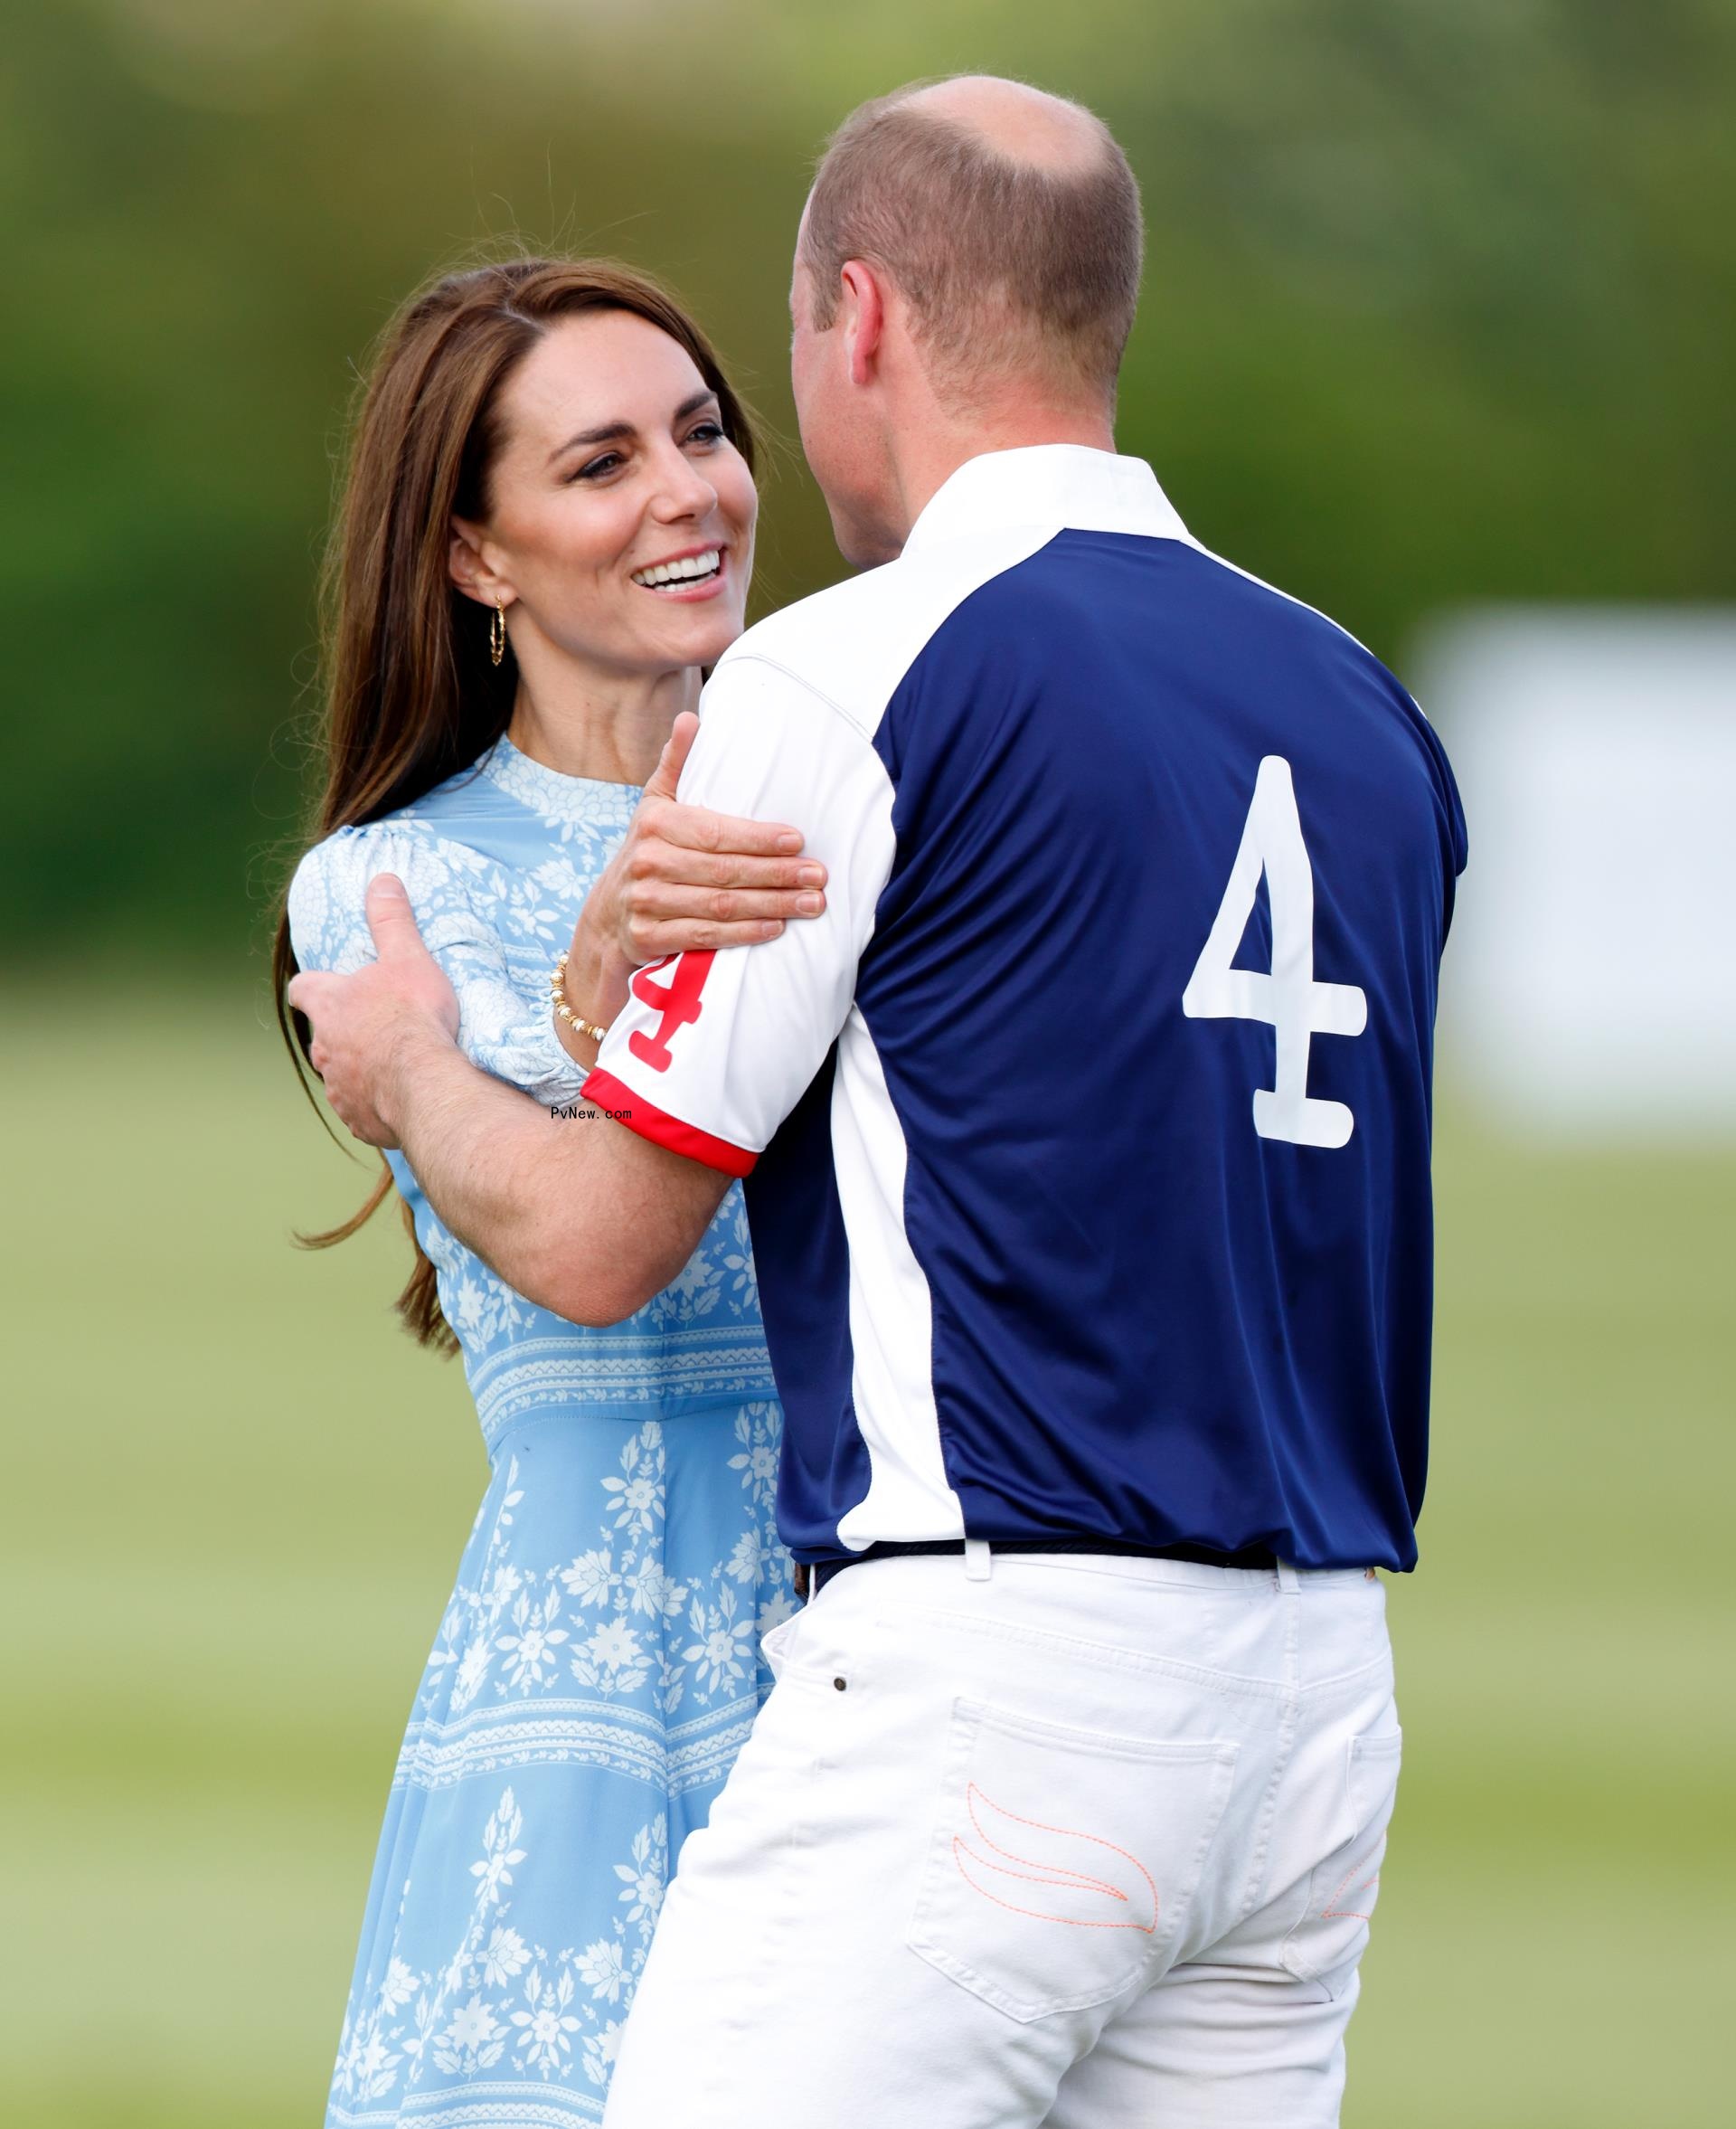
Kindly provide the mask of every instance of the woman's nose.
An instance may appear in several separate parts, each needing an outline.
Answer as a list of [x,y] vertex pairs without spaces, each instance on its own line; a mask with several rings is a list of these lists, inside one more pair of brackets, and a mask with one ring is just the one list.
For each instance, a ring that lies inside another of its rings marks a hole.
[[668,518],[703,517],[716,506],[717,493],[702,468],[680,450],[672,450],[663,468],[652,507],[656,514]]

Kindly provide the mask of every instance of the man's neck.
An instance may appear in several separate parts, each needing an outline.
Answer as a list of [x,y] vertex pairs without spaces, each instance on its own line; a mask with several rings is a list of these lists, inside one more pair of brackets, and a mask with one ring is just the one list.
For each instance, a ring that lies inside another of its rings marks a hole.
[[998,408],[990,414],[948,424],[929,424],[908,439],[893,441],[892,463],[901,528],[901,544],[929,503],[955,471],[973,459],[988,453],[1047,445],[1070,445],[1112,453],[1117,449],[1112,421],[1107,411],[1028,404]]

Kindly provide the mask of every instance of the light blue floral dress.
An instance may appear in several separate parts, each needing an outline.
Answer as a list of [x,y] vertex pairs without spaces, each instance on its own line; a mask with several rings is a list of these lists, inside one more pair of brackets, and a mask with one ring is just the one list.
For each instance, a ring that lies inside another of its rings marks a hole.
[[[620,2031],[683,1837],[704,1819],[770,1683],[759,1641],[795,1608],[772,1507],[782,1419],[765,1349],[741,1184],[733,1184],[693,1257],[675,1282],[627,1321],[603,1330],[575,1327],[518,1296],[447,1232],[399,1155],[390,1157],[462,1349],[493,1472],[420,1689],[392,1787],[329,2105],[328,2129],[553,2129],[599,2119]],[[374,957],[363,910],[366,880],[387,869],[403,878],[424,935],[458,994],[461,1047],[475,1063],[557,1110],[576,1101],[581,1078],[550,1028],[547,975],[590,886],[622,839],[639,795],[635,788],[568,777],[536,764],[503,739],[475,767],[390,819],[334,835],[302,861],[288,898],[293,942],[302,968],[349,971]]]

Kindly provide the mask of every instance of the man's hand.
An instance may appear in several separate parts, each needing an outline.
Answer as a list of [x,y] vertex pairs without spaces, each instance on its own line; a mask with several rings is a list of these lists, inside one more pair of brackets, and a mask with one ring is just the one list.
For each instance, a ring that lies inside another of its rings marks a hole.
[[421,940],[403,884],[392,875],[382,874],[368,883],[365,914],[380,958],[372,965],[346,976],[313,971],[299,973],[288,986],[288,1002],[312,1024],[311,1059],[334,1111],[357,1138],[374,1147],[394,1147],[401,1143],[403,1094],[411,1061],[429,1046],[448,1048],[456,1036],[460,1017],[456,995]]
[[826,866],[802,856],[803,836],[792,826],[724,815],[678,801],[675,795],[680,775],[701,724],[693,712],[678,715],[656,770],[646,786],[623,846],[590,891],[575,932],[567,978],[567,997],[590,1019],[608,1025],[626,1004],[627,979],[637,967],[677,952],[750,945],[777,937],[788,920],[817,917],[825,909]]

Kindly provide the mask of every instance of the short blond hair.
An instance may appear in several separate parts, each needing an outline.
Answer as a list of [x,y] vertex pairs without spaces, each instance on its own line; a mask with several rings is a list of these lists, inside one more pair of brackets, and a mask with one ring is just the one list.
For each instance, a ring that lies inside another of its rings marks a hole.
[[812,321],[824,331],[835,317],[841,268],[856,258],[884,271],[910,304],[938,391],[966,395],[992,376],[1033,372],[1098,390],[1110,402],[1136,310],[1143,255],[1143,223],[1137,185],[1122,150],[1100,118],[1075,106],[1097,137],[1099,154],[1082,168],[1054,168],[1006,155],[956,119],[910,99],[928,84],[919,81],[863,104],[836,128],[820,162],[807,206],[799,255],[812,280]]

